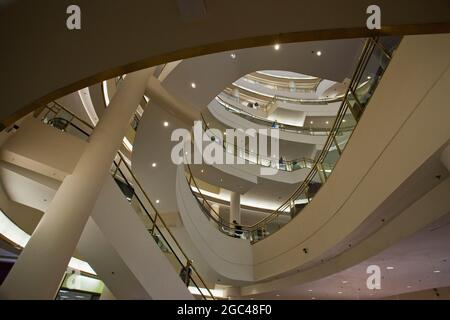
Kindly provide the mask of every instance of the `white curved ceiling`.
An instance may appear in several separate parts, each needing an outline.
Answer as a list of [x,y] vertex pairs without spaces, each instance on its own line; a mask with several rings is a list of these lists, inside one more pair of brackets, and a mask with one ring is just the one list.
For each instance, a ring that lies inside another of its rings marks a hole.
[[[275,50],[273,46],[267,46],[224,52],[201,56],[184,60],[179,64],[163,82],[163,86],[170,92],[182,101],[187,102],[198,110],[204,109],[224,88],[245,75],[260,70],[286,70],[310,75],[339,82],[351,77],[363,44],[363,39],[349,39],[345,40],[335,40],[282,44],[279,50]],[[319,57],[314,53],[319,49],[324,53]],[[237,56],[233,59],[229,56],[233,53]],[[195,89],[190,85],[195,82]]]

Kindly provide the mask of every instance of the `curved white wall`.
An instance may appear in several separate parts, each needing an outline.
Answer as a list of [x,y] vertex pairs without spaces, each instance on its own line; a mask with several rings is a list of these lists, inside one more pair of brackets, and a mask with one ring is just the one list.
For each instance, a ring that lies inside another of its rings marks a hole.
[[228,278],[244,281],[253,281],[253,257],[249,241],[228,236],[222,233],[217,229],[215,224],[211,223],[202,211],[199,204],[191,191],[185,176],[184,165],[180,165],[177,169],[176,194],[179,211],[184,225],[193,242],[201,253],[206,261],[219,273]]
[[[290,223],[280,231],[254,245],[255,278],[261,279],[289,271],[319,256],[339,242],[355,229],[367,218],[409,177],[433,154],[449,141],[450,133],[450,110],[442,101],[450,101],[450,35],[434,35],[430,36],[413,36],[404,38],[370,103],[332,174],[311,203]],[[305,247],[310,249],[309,255],[299,254]],[[432,131],[427,125],[433,123]]]

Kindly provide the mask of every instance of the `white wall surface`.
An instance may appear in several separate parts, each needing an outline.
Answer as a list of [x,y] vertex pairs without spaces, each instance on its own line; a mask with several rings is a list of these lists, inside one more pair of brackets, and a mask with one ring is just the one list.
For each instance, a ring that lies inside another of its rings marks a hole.
[[[108,178],[105,183],[95,205],[91,217],[109,244],[145,290],[149,297],[153,299],[192,299],[192,296],[164,254],[146,229],[134,210],[125,198],[112,178]],[[113,288],[113,283],[109,283],[105,280],[106,285],[110,288],[116,297],[120,297],[120,292],[116,292]],[[89,244],[94,246],[95,242]]]
[[181,218],[185,227],[193,242],[201,253],[204,259],[208,262],[211,267],[224,276],[232,279],[244,281],[249,281],[253,280],[253,258],[249,241],[230,237],[218,231],[215,224],[211,223],[202,211],[196,199],[191,192],[185,176],[183,166],[179,166],[177,170],[177,180],[176,189],[177,201]]
[[39,120],[30,116],[22,123],[20,127],[2,146],[0,155],[1,159],[14,164],[34,171],[53,178],[62,181],[64,177],[72,172],[82,153],[85,147],[86,142],[70,134],[58,130],[48,125],[44,124]]

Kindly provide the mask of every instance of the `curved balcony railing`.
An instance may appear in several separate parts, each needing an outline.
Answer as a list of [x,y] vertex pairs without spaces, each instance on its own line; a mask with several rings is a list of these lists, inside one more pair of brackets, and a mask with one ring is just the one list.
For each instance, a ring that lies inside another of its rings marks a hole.
[[[334,97],[313,99],[297,98],[280,95],[281,94],[271,95],[266,93],[258,92],[249,89],[235,84],[233,85],[240,90],[245,91],[267,98],[265,99],[256,99],[262,102],[263,101],[269,99],[272,101],[278,101],[286,103],[296,104],[303,105],[326,105],[335,102],[339,102],[343,100],[344,95],[339,95]],[[233,89],[231,88],[227,88],[223,91],[229,95],[232,95]],[[262,110],[268,110],[268,104],[264,104],[260,105]],[[247,97],[251,97],[251,95],[240,92],[240,97],[242,96]],[[242,99],[239,100],[246,100],[250,102],[250,98]]]
[[[247,75],[242,78],[245,81],[263,86],[269,89],[280,91],[297,92],[302,93],[306,93],[315,92],[322,79],[312,77],[301,79],[290,79],[278,77],[261,72],[257,72],[252,74]],[[264,78],[269,76],[271,79]]]
[[[334,162],[338,161],[346,144],[338,144],[336,137],[342,130],[342,121],[348,113],[352,114],[357,123],[375,90],[391,59],[391,53],[386,50],[380,42],[378,38],[369,38],[366,42],[356,69],[348,87],[329,136],[322,151],[317,158],[313,167],[306,178],[293,194],[276,210],[270,215],[253,226],[254,231],[253,241],[258,241],[266,236],[258,236],[264,233],[265,225],[276,222],[277,218],[284,212],[289,211],[292,217],[296,216],[303,208],[305,205],[295,206],[303,202],[309,203],[330,175],[324,170],[323,165],[329,158],[337,158]],[[356,90],[364,86],[365,90]]]
[[[331,130],[331,127],[327,128],[323,127],[300,126],[296,126],[279,122],[272,121],[262,117],[259,117],[244,110],[238,107],[231,105],[225,101],[224,101],[222,97],[218,96],[215,98],[227,111],[237,115],[251,122],[270,128],[270,127],[279,129],[282,131],[305,135],[316,136],[328,136]],[[353,126],[346,126],[340,134],[346,131],[353,131]]]
[[236,229],[236,225],[231,224],[222,218],[220,214],[216,211],[203,194],[200,189],[197,181],[191,170],[190,165],[186,164],[185,167],[188,170],[185,170],[186,176],[187,181],[193,195],[197,200],[199,204],[202,211],[209,220],[215,225],[216,225],[219,231],[229,236],[234,237],[237,235],[240,238],[252,241],[253,230],[251,226],[240,225],[240,228]]
[[[132,206],[145,215],[139,215],[149,232],[161,250],[167,255],[174,257],[176,259],[168,259],[171,261],[176,261],[172,265],[188,287],[191,282],[200,294],[204,300],[214,300],[214,296],[194,266],[192,261],[186,254],[168,227],[158,211],[142,187],[124,158],[119,152],[116,157],[111,168],[111,173],[124,194]],[[207,295],[203,293],[202,287],[206,289]]]
[[39,118],[42,122],[51,126],[59,130],[70,133],[79,137],[85,140],[89,137],[93,130],[93,126],[87,122],[81,119],[62,105],[56,101],[53,101],[48,104],[42,107],[37,109],[34,113],[34,118]]
[[[344,96],[343,100],[324,147],[312,165],[311,170],[305,179],[287,200],[269,215],[257,223],[251,226],[235,226],[223,221],[201,193],[188,166],[189,175],[188,179],[190,186],[193,182],[198,192],[193,192],[197,195],[204,212],[214,222],[218,224],[219,228],[229,234],[244,234],[243,238],[248,239],[253,243],[271,235],[287,223],[279,219],[289,213],[292,219],[308,204],[326,181],[331,173],[334,165],[325,171],[324,164],[329,163],[336,163],[339,159],[348,140],[339,142],[338,137],[346,128],[342,126],[344,117],[351,114],[356,122],[358,122],[375,90],[391,59],[392,51],[388,51],[380,42],[378,38],[368,38],[364,46],[355,71]],[[268,227],[274,225],[278,227],[270,232]],[[356,90],[362,87],[366,90]]]
[[[262,166],[275,168],[282,171],[292,172],[300,169],[311,168],[314,164],[314,159],[300,158],[290,160],[280,159],[274,159],[273,157],[261,155],[259,153],[253,152],[247,148],[241,148],[235,144],[227,142],[227,140],[214,134],[214,130],[212,130],[205,119],[203,114],[201,114],[204,131],[208,134],[211,140],[221,143],[225,152],[233,154],[235,156],[243,159],[250,163],[257,164]],[[331,170],[331,166],[328,164],[324,164],[327,170]]]

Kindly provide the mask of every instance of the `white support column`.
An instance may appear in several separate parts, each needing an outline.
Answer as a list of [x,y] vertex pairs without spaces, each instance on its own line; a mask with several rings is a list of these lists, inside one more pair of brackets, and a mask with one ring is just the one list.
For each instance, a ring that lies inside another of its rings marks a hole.
[[230,203],[230,222],[231,224],[234,220],[235,221],[239,224],[241,224],[241,220],[240,201],[240,194],[236,192],[231,192]]
[[85,150],[71,175],[66,177],[26,246],[0,289],[0,299],[54,299],[65,271],[94,205],[100,191],[108,174],[114,157],[128,128],[130,119],[137,107],[144,93],[151,70],[145,69],[128,75],[121,83],[109,106],[91,136]]

